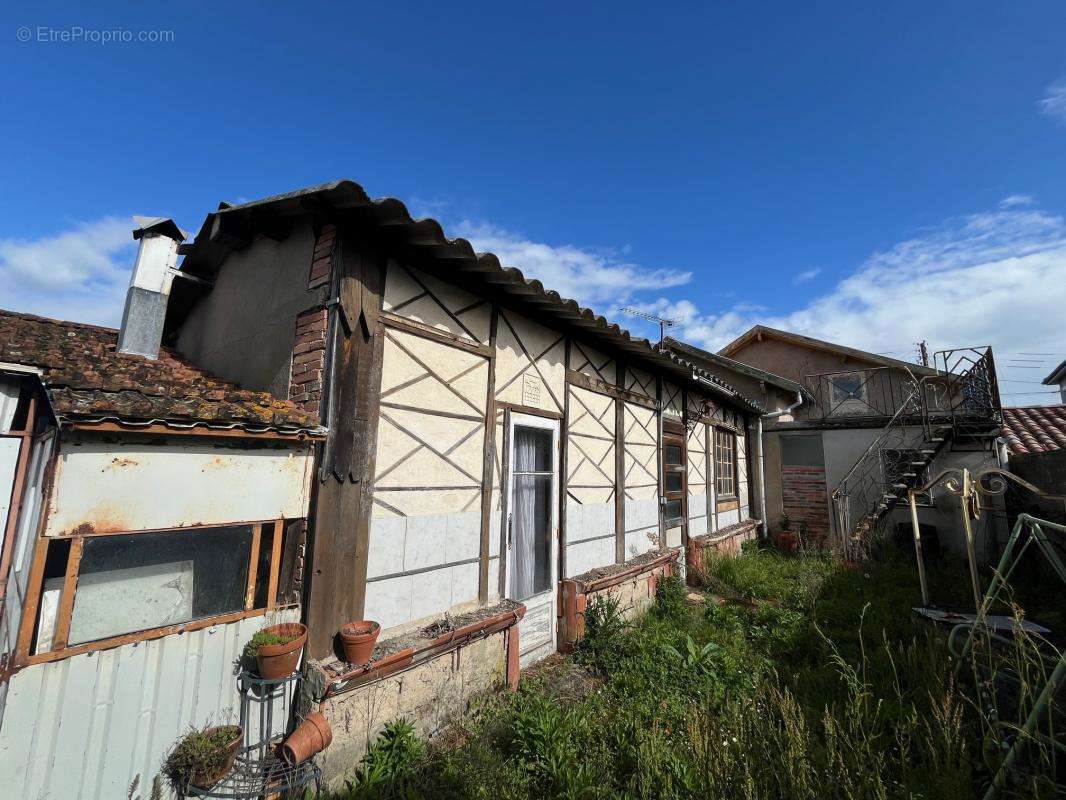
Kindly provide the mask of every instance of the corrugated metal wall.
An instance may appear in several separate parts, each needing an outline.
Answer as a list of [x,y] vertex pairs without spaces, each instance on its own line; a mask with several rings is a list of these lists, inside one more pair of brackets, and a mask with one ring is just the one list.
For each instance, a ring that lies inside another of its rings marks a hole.
[[[240,699],[236,689],[235,664],[247,640],[267,622],[262,616],[241,621],[26,668],[12,677],[0,737],[0,793],[4,796],[30,799],[92,800],[96,798],[125,798],[128,785],[140,775],[140,793],[146,797],[164,755],[177,738],[192,726],[238,721]],[[290,610],[270,616],[269,622],[298,620],[298,611]]]

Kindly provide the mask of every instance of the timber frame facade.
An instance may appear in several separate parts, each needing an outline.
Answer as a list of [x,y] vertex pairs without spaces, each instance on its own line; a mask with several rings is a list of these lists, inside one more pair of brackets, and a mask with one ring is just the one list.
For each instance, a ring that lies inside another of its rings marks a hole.
[[[397,200],[372,200],[354,183],[343,181],[221,210],[209,216],[195,242],[185,247],[184,271],[214,284],[213,290],[188,284],[172,302],[167,333],[177,349],[215,372],[283,395],[317,412],[330,433],[320,451],[306,566],[305,616],[311,631],[309,655],[328,659],[338,627],[354,619],[373,618],[389,631],[513,596],[508,560],[516,510],[511,507],[515,419],[553,422],[557,449],[553,466],[551,571],[556,580],[569,579],[736,527],[752,518],[753,476],[747,465],[752,419],[761,409],[724,381],[628,333],[458,240],[447,239],[435,220],[413,220]],[[257,356],[233,351],[263,324],[295,338],[258,379],[231,367]],[[234,308],[251,281],[274,280],[272,302],[249,316]],[[557,625],[555,603],[527,614],[522,632],[535,640]],[[714,444],[729,440],[732,494],[718,497],[716,472],[723,467]],[[307,333],[306,319],[323,319],[320,331]],[[287,386],[268,380],[287,372]],[[264,276],[257,265],[276,262]]]

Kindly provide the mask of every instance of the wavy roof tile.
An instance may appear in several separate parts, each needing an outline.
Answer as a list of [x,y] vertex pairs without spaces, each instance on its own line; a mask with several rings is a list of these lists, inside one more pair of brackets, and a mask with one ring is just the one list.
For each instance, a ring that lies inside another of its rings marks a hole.
[[1045,452],[1066,448],[1066,405],[1003,408],[1004,427],[1003,434],[1011,453],[1026,454]]

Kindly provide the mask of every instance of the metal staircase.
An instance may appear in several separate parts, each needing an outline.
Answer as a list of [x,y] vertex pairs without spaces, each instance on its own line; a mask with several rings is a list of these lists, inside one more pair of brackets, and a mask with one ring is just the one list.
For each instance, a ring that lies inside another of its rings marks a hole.
[[1002,419],[999,393],[991,347],[940,351],[935,356],[935,373],[918,377],[911,373],[903,382],[902,400],[887,423],[835,488],[831,497],[838,546],[845,555],[858,555],[871,540],[884,533],[890,513],[906,499],[908,490],[923,485],[930,466],[938,456],[954,445],[991,444],[999,432]]

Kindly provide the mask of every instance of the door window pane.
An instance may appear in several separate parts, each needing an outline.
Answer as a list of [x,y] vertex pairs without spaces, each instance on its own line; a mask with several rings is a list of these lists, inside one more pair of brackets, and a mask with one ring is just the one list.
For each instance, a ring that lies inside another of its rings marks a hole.
[[671,500],[666,502],[664,510],[664,516],[667,521],[671,521],[679,519],[682,515],[682,502],[679,498],[678,500]]
[[552,450],[553,436],[551,430],[516,426],[514,430],[514,509],[512,513],[514,560],[514,598],[522,600],[551,589],[552,487]]
[[683,476],[681,472],[667,472],[665,475],[665,488],[667,492],[677,492],[682,491],[683,485]]
[[552,432],[546,429],[523,427],[516,426],[514,430],[515,440],[515,472],[552,472],[552,467],[551,449],[552,445]]
[[522,600],[550,589],[551,578],[550,559],[551,505],[551,475],[527,475],[515,475],[514,493],[515,509],[513,518],[515,559],[515,599]]
[[250,525],[157,533],[145,533],[85,538],[70,628],[69,643],[76,644],[243,610],[248,578],[252,530]]
[[682,449],[680,446],[667,444],[664,448],[663,456],[665,465],[682,465]]

